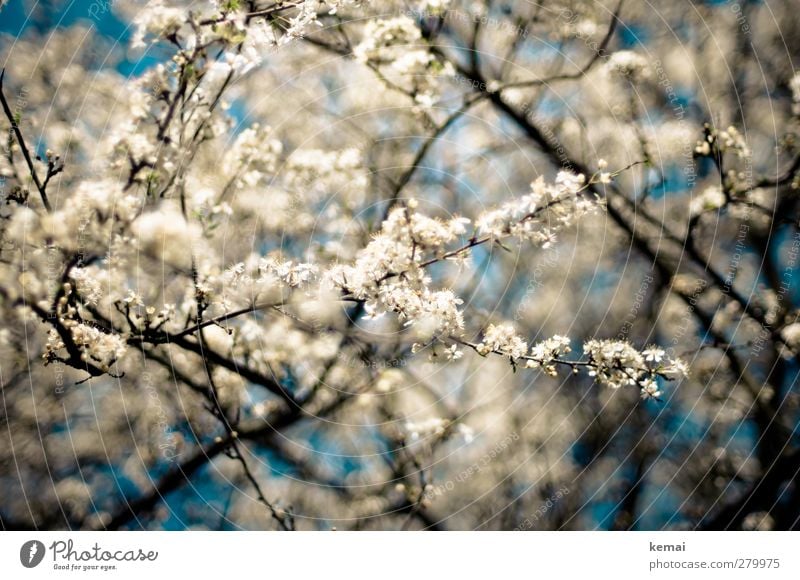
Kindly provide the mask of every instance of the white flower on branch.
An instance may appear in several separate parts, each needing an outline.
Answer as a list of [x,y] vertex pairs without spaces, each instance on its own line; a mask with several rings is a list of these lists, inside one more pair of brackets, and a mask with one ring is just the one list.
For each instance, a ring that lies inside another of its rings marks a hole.
[[788,325],[782,329],[781,334],[782,338],[785,340],[787,345],[793,349],[797,350],[800,349],[800,322],[795,322]]
[[588,374],[600,382],[614,389],[627,385],[635,385],[642,370],[645,367],[645,360],[641,353],[634,348],[630,343],[624,341],[604,340],[592,340],[585,343],[584,350],[589,357],[592,367]]
[[646,349],[642,351],[646,361],[651,362],[660,363],[666,354],[664,350],[654,345],[649,345]]
[[567,336],[555,335],[553,337],[537,343],[531,348],[530,358],[525,365],[529,368],[542,368],[549,376],[556,376],[557,372],[556,365],[556,361],[564,354],[571,353],[570,340]]
[[488,211],[481,215],[476,222],[479,232],[498,238],[512,236],[548,247],[553,241],[556,232],[571,225],[575,220],[589,213],[597,211],[599,203],[581,194],[586,186],[585,176],[562,171],[558,175],[554,185],[547,184],[542,176],[531,184],[531,193],[509,202],[496,209]]
[[146,47],[145,38],[150,37],[157,39],[177,33],[186,22],[186,14],[183,8],[165,6],[162,0],[154,0],[141,10],[134,21],[135,29],[131,42],[131,48]]
[[557,366],[570,367],[574,373],[585,367],[589,376],[594,377],[597,382],[615,389],[626,386],[639,384],[643,398],[657,398],[660,394],[656,381],[659,376],[669,378],[687,376],[688,372],[686,364],[680,359],[667,359],[665,351],[655,346],[649,346],[641,353],[627,341],[604,340],[592,340],[585,342],[583,349],[588,360],[567,360],[562,357],[571,351],[569,338],[558,335],[535,344],[527,354],[528,344],[516,331],[510,323],[490,324],[484,332],[483,341],[477,344],[465,343],[481,355],[486,356],[492,353],[508,357],[513,365],[524,359],[526,368],[541,369],[550,376],[557,376]]
[[235,179],[237,186],[255,186],[265,177],[270,176],[275,173],[279,157],[283,150],[283,146],[279,140],[272,138],[272,128],[255,123],[238,135],[231,148],[226,152],[222,166],[225,173]]
[[275,255],[261,260],[259,266],[262,276],[267,273],[271,273],[291,287],[296,287],[308,284],[317,275],[318,269],[315,265],[306,263],[296,263],[291,260],[283,260]]
[[512,325],[508,324],[504,324],[496,325],[490,324],[487,328],[484,333],[483,341],[478,345],[477,350],[479,354],[486,355],[494,351],[500,351],[514,359],[518,359],[527,354],[528,344],[525,340],[518,336]]
[[362,61],[393,61],[397,53],[395,47],[406,47],[417,44],[421,40],[422,34],[414,20],[406,16],[400,16],[394,18],[373,20],[369,21],[365,27],[363,40],[355,47],[354,52],[356,58]]
[[641,398],[646,399],[652,398],[657,399],[661,395],[661,391],[659,390],[657,382],[655,379],[649,377],[638,382],[641,387]]
[[691,200],[690,207],[690,215],[697,216],[705,212],[713,211],[722,207],[727,203],[727,198],[721,189],[717,186],[708,186],[702,193]]
[[592,340],[585,343],[584,350],[589,359],[590,368],[589,375],[594,377],[600,383],[615,389],[628,385],[640,384],[643,397],[656,397],[660,394],[655,381],[657,376],[687,376],[687,365],[680,359],[667,359],[663,350],[657,347],[650,346],[641,353],[626,341],[606,340]]
[[613,53],[607,61],[607,70],[621,75],[626,78],[633,80],[640,80],[650,76],[650,70],[648,62],[644,57],[634,51],[626,50],[622,50]]
[[719,132],[718,139],[721,145],[723,151],[733,150],[739,158],[746,158],[750,156],[751,152],[742,133],[733,126],[729,126],[726,130]]
[[420,29],[413,19],[406,15],[392,18],[373,20],[366,24],[362,41],[355,47],[353,53],[356,59],[375,67],[381,67],[385,75],[392,76],[392,81],[389,85],[397,88],[395,76],[405,86],[421,109],[431,108],[439,94],[434,80],[439,77],[452,77],[455,73],[453,66],[448,62],[444,62],[426,46]]

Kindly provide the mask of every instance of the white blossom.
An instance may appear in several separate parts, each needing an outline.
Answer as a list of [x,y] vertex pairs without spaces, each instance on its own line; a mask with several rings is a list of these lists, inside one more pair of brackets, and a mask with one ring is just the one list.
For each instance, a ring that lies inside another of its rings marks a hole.
[[635,80],[648,77],[650,73],[648,62],[643,56],[633,51],[627,50],[622,50],[612,53],[607,62],[607,69],[612,72],[615,72],[627,78]]
[[166,6],[162,0],[153,0],[142,9],[134,21],[135,29],[130,45],[135,48],[145,46],[145,37],[150,36],[156,39],[162,38],[177,33],[186,22],[186,16],[183,8]]
[[741,158],[745,158],[750,156],[751,152],[743,135],[733,126],[729,126],[726,130],[719,132],[718,139],[724,150],[733,150]]
[[584,343],[584,350],[587,355],[592,366],[589,375],[594,377],[600,382],[614,389],[627,385],[635,385],[645,365],[644,356],[626,341],[600,340],[592,340]]
[[531,349],[530,358],[525,365],[529,368],[543,368],[546,373],[554,377],[557,374],[555,362],[562,354],[571,353],[570,340],[567,336],[555,335],[543,341],[537,342]]
[[414,20],[407,16],[400,16],[395,18],[373,20],[369,21],[365,27],[363,40],[354,49],[355,57],[363,61],[393,61],[396,55],[394,48],[398,46],[403,47],[413,46],[421,40],[421,32]]
[[295,287],[308,284],[316,275],[318,271],[317,265],[306,263],[296,263],[292,260],[283,260],[276,256],[270,256],[270,257],[262,259],[259,265],[259,269],[262,274],[271,273],[291,287]]
[[788,325],[781,330],[781,337],[786,341],[787,345],[793,349],[796,349],[800,348],[800,322],[795,322]]
[[480,354],[485,355],[493,351],[500,351],[514,359],[519,359],[527,354],[528,347],[528,343],[518,335],[512,325],[508,324],[500,324],[498,325],[490,324],[485,331],[482,342],[479,344],[477,350]]
[[244,185],[254,186],[260,182],[262,178],[272,175],[276,170],[279,157],[283,150],[281,142],[272,137],[272,129],[255,123],[240,133],[223,159],[223,168],[226,174],[237,177],[237,183],[240,187]]
[[680,359],[666,359],[664,350],[653,346],[648,347],[641,353],[626,341],[608,340],[589,340],[584,345],[584,352],[588,357],[590,369],[588,373],[600,383],[615,389],[629,385],[640,385],[643,398],[656,398],[661,394],[655,378],[659,375],[668,376],[685,376],[689,373],[686,364]]
[[548,247],[553,242],[555,234],[561,229],[569,226],[577,219],[589,213],[595,212],[600,205],[581,194],[585,185],[585,176],[562,171],[558,175],[554,185],[546,184],[542,176],[531,184],[531,193],[509,202],[496,209],[488,211],[481,215],[476,222],[479,232],[499,238],[513,236]]
[[657,363],[661,362],[665,355],[666,354],[664,350],[654,345],[651,345],[641,352],[645,356],[645,360],[649,362],[651,361]]
[[450,424],[447,420],[437,417],[433,417],[428,419],[420,421],[408,421],[404,423],[403,428],[410,443],[415,443],[421,440],[427,439],[431,437],[442,437],[445,433]]
[[661,395],[661,391],[659,390],[658,385],[655,379],[648,377],[638,382],[641,387],[641,397],[644,399],[657,399]]
[[723,207],[727,202],[726,196],[718,186],[708,186],[702,193],[691,200],[690,209],[690,214],[696,216],[708,211],[712,211]]

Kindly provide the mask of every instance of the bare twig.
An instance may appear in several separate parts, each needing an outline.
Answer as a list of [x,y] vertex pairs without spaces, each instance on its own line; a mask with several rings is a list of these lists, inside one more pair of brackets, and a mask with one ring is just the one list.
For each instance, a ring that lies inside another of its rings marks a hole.
[[238,443],[234,440],[232,447],[233,453],[233,458],[239,461],[243,468],[246,477],[253,486],[256,491],[258,500],[266,507],[270,514],[278,523],[284,531],[294,531],[293,522],[293,517],[290,511],[275,507],[266,497],[263,492],[260,485],[250,469],[246,460],[242,453]]
[[4,94],[3,83],[5,72],[4,68],[0,74],[0,102],[6,116],[12,127],[32,178],[39,192],[43,205],[48,212],[53,212],[46,193],[46,184],[52,176],[48,174],[47,180],[44,185],[38,176],[29,151],[19,126],[17,120],[12,112]]

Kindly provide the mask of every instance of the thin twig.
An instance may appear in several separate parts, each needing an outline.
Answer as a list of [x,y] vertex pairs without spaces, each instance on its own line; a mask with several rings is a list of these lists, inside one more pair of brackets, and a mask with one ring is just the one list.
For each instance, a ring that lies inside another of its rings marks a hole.
[[53,212],[47,196],[45,187],[40,180],[25,142],[22,133],[5,97],[3,87],[3,83],[5,72],[4,68],[0,73],[0,101],[5,114],[9,121],[19,144],[32,178],[40,194],[43,205],[48,212]]
[[554,82],[569,80],[576,80],[586,75],[597,63],[603,57],[616,29],[624,0],[620,0],[613,15],[607,32],[591,59],[577,72],[561,74],[542,79],[535,79],[504,84],[500,89],[519,88],[547,85]]
[[232,448],[234,453],[233,458],[239,461],[243,468],[245,475],[256,491],[259,502],[263,504],[284,531],[294,531],[291,523],[292,519],[291,512],[277,508],[267,499],[262,490],[260,485],[250,469],[235,439],[233,440]]

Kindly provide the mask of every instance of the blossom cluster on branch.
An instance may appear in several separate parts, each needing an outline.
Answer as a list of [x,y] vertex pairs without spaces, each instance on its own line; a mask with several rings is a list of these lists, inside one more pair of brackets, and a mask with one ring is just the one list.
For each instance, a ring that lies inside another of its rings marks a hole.
[[[243,477],[255,488],[272,526],[292,528],[292,505],[314,504],[308,512],[336,509],[362,526],[376,511],[423,522],[437,457],[467,455],[491,437],[512,442],[488,453],[492,461],[508,450],[510,465],[523,464],[535,447],[536,464],[515,479],[483,465],[491,489],[567,481],[602,464],[620,425],[649,420],[656,431],[662,416],[687,412],[715,426],[682,483],[688,490],[758,481],[747,460],[725,456],[726,434],[750,420],[767,443],[753,446],[762,465],[797,460],[776,450],[789,449],[798,406],[791,378],[800,348],[800,318],[793,278],[800,252],[798,225],[800,78],[789,64],[769,63],[769,91],[752,83],[765,76],[751,62],[735,81],[754,105],[742,114],[728,109],[729,73],[709,42],[687,52],[664,48],[668,35],[651,35],[652,54],[619,32],[626,21],[639,26],[650,17],[639,4],[562,0],[544,4],[447,0],[262,0],[210,1],[160,0],[109,6],[133,31],[127,53],[111,52],[105,66],[85,22],[45,37],[26,31],[11,48],[2,84],[5,147],[0,159],[0,315],[0,365],[10,424],[32,435],[41,424],[70,422],[79,432],[74,457],[90,466],[102,461],[102,430],[113,432],[114,458],[149,506],[167,494],[150,476],[166,471],[166,487],[209,460],[226,467],[225,482]],[[117,505],[92,520],[77,476],[55,491],[75,500],[69,525],[125,527],[132,519]],[[307,495],[252,460],[263,448],[318,487]],[[649,440],[630,451],[635,470],[679,449],[649,449]],[[693,14],[665,5],[688,38],[700,37]],[[52,458],[71,455],[56,434],[41,446]],[[597,453],[586,462],[569,451],[584,436]],[[82,413],[97,395],[101,405],[94,425]],[[35,385],[36,402],[23,399],[20,376]],[[129,77],[118,60],[145,57]],[[11,466],[14,447],[0,445],[0,461]],[[132,460],[131,444],[143,446],[141,465]],[[280,488],[291,500],[272,503]],[[465,484],[465,496],[483,493]]]

